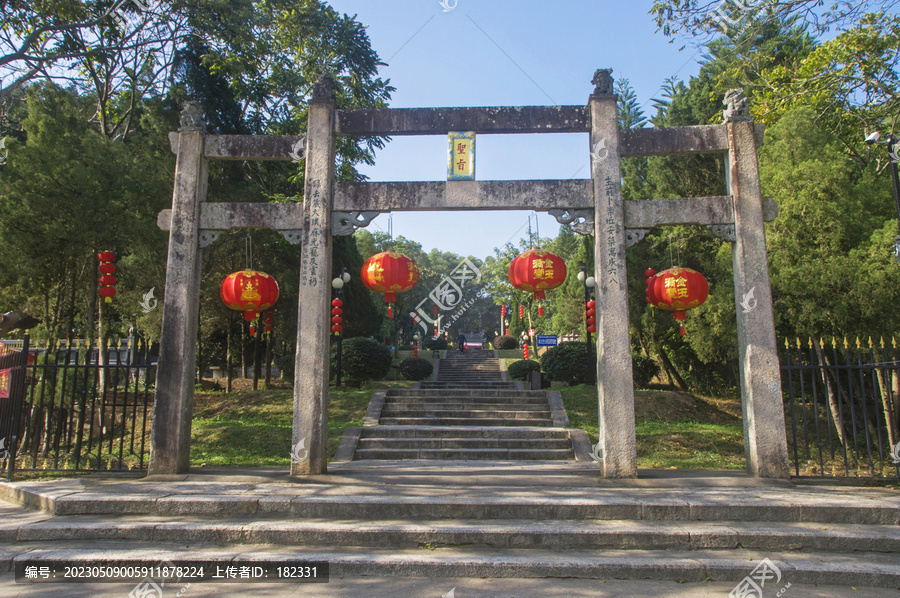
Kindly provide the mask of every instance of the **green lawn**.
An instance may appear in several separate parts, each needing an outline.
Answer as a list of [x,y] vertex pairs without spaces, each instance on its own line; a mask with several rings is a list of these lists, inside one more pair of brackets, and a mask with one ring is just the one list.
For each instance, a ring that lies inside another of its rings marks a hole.
[[[289,465],[292,428],[293,395],[289,388],[226,394],[219,392],[195,392],[195,408],[192,431],[191,465],[240,465],[244,466]],[[332,460],[345,428],[361,425],[374,388],[410,388],[413,382],[376,382],[362,388],[330,390],[329,397],[328,440],[328,459]]]
[[[649,417],[636,420],[638,467],[648,469],[743,469],[745,465],[743,443],[743,430],[740,421],[727,422],[667,421]],[[599,440],[597,390],[595,386],[578,385],[580,386],[556,388],[560,391],[570,422],[570,426],[583,429],[588,432],[593,444]],[[638,390],[635,397],[636,402],[644,399],[648,394]]]

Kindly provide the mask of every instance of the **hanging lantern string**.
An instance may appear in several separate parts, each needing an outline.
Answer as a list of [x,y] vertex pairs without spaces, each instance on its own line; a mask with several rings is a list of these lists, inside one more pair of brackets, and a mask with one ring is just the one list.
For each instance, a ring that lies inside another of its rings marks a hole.
[[670,268],[674,267],[674,261],[672,247],[672,241],[671,237],[672,237],[671,231],[669,231],[669,242],[670,264]]
[[679,261],[679,265],[683,264],[682,263],[682,262],[680,254],[680,232],[676,232],[676,248],[677,256]]
[[252,248],[252,236],[248,233],[245,240],[245,254],[246,270],[251,270],[253,261]]

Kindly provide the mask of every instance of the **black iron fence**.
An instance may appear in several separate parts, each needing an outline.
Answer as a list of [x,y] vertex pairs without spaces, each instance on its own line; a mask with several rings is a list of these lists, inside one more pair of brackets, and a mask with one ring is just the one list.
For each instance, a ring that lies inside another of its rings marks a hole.
[[10,391],[6,398],[0,398],[0,440],[5,440],[5,453],[0,451],[1,462],[11,479],[13,471],[42,470],[96,471],[101,470],[127,471],[146,468],[148,463],[150,426],[155,379],[155,364],[151,363],[148,347],[140,347],[134,341],[113,341],[106,351],[98,351],[95,347],[71,345],[53,350],[30,348],[27,336],[22,347],[4,348],[6,356],[0,358],[0,380],[5,367],[9,365]]
[[827,340],[810,339],[806,341],[786,342],[781,361],[782,383],[784,395],[790,457],[794,475],[801,476],[887,478],[900,478],[900,352],[896,340],[878,342],[832,338]]

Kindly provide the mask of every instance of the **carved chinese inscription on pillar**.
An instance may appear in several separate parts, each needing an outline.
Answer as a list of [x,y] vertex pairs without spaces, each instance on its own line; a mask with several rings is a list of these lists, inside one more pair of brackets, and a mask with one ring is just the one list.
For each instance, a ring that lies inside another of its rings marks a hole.
[[[323,201],[321,196],[320,185],[319,181],[310,181],[310,197],[305,199],[309,204],[307,211],[309,218],[307,244],[308,242],[308,251],[304,251],[301,264],[302,286],[317,286],[319,273],[317,263],[321,246],[321,239],[320,228],[327,227],[331,223],[323,223],[320,216]],[[330,234],[330,230],[326,230],[326,234]]]
[[448,170],[448,180],[475,180],[475,132],[450,132],[448,135],[449,147]]
[[607,273],[612,283],[618,286],[618,263],[617,259],[618,251],[618,245],[616,239],[616,224],[614,204],[615,192],[615,184],[611,177],[607,176],[605,183],[605,195],[607,202],[605,228],[607,235],[608,259],[608,268]]

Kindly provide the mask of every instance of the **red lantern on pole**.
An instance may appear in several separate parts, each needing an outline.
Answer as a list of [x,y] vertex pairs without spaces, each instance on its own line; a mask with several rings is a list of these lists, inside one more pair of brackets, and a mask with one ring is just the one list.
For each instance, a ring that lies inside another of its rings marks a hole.
[[553,289],[561,285],[565,280],[567,271],[564,259],[550,252],[538,249],[532,249],[516,257],[511,263],[508,270],[508,277],[512,285],[518,289],[532,292],[535,300],[545,300],[545,291]]
[[115,260],[115,256],[112,252],[106,251],[98,253],[98,258],[100,262],[99,269],[102,275],[99,279],[100,284],[102,285],[99,291],[100,296],[104,298],[104,302],[111,303],[113,298],[116,294],[116,290],[113,286],[117,283],[117,279],[113,274],[116,270],[115,264],[111,263]]
[[362,267],[361,277],[365,286],[371,290],[385,294],[385,302],[389,304],[388,311],[388,317],[393,318],[393,310],[391,305],[396,301],[396,294],[408,291],[415,287],[419,278],[419,271],[415,261],[397,252],[387,251],[375,255],[369,258]]
[[[703,275],[696,271],[688,268],[674,267],[658,274],[653,270],[648,270],[644,273],[647,277],[647,301],[653,306],[666,311],[673,311],[675,320],[681,322],[686,321],[686,311],[699,306],[705,302],[708,296],[709,288],[708,283]],[[680,333],[683,337],[686,333],[683,323],[680,327]]]
[[523,345],[524,359],[527,360],[529,359],[529,346],[527,343]]
[[[508,270],[508,277],[512,285],[518,289],[533,292],[533,298],[539,301],[545,299],[545,291],[559,287],[565,281],[567,270],[564,260],[551,252],[538,249],[531,249],[516,257],[511,263]],[[543,308],[539,304],[538,315],[543,317]]]
[[[237,311],[243,311],[245,320],[252,321],[256,319],[259,312],[272,307],[277,301],[279,294],[279,288],[274,278],[265,273],[252,270],[245,270],[229,274],[223,282],[221,289],[221,296],[226,306]],[[251,336],[255,335],[255,329],[251,326]]]

